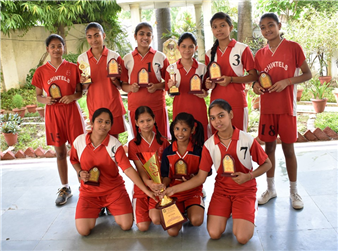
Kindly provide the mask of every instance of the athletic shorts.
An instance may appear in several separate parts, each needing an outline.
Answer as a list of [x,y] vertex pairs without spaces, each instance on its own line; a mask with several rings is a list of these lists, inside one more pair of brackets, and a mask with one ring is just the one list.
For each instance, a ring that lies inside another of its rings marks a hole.
[[188,199],[181,201],[176,201],[176,204],[179,209],[181,213],[183,213],[190,207],[194,205],[197,205],[203,208],[204,209],[205,207],[204,202],[202,196],[196,195],[195,195]]
[[256,195],[235,196],[225,195],[214,191],[209,205],[208,214],[209,215],[221,216],[222,217],[229,218],[232,212],[232,219],[243,219],[254,223],[255,219],[255,215],[257,211],[257,206]]
[[[248,108],[246,107],[242,108],[233,108],[233,114],[232,125],[243,131],[247,132],[248,122]],[[216,131],[212,126],[211,123],[210,125],[212,129],[212,130],[213,135]]]
[[155,200],[149,197],[143,197],[141,198],[133,198],[133,205],[134,217],[136,224],[140,223],[141,222],[150,222],[151,220],[149,216],[149,210],[154,209],[157,203]]
[[112,193],[108,195],[95,197],[83,196],[80,195],[77,205],[75,219],[84,218],[97,218],[100,212],[103,207],[107,207],[111,214],[115,216],[132,213],[133,212],[132,207],[129,196],[126,190],[121,190],[117,189],[117,191],[113,191]]
[[283,143],[293,143],[297,141],[298,134],[297,131],[297,117],[285,114],[260,114],[259,131],[259,139],[265,142],[272,142],[276,140],[278,135]]
[[85,133],[85,128],[83,119],[78,104],[75,102],[71,102],[73,103],[67,104],[46,105],[45,119],[46,137],[47,145],[52,145],[58,147],[64,145],[68,141],[71,145],[75,139],[80,135]]

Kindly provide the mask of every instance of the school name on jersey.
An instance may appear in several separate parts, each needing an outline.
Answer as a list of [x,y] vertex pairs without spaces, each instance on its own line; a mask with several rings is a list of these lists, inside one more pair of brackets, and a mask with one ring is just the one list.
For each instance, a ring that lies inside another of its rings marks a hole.
[[267,65],[267,66],[264,70],[265,72],[269,72],[272,68],[283,68],[286,72],[288,69],[288,65],[285,65],[284,62],[280,61],[275,61],[271,63]]
[[54,76],[47,81],[48,86],[49,85],[55,81],[64,81],[68,83],[70,83],[70,79],[64,76],[58,75],[60,76]]

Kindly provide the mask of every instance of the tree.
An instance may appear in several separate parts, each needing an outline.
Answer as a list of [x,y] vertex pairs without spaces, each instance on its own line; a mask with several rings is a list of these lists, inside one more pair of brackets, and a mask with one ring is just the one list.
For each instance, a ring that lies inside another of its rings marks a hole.
[[163,51],[163,44],[165,41],[165,37],[162,36],[166,33],[169,33],[171,30],[170,10],[169,8],[159,8],[161,9],[156,9],[155,13],[156,17],[157,26],[158,44],[158,49],[159,51]]
[[238,31],[237,36],[237,40],[241,42],[242,42],[252,37],[252,27],[251,0],[242,0],[238,2],[238,22],[237,29]]

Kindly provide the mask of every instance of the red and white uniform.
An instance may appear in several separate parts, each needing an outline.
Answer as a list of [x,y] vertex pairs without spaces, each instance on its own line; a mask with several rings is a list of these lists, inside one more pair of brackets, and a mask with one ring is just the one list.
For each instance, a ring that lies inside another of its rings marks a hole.
[[[305,60],[305,56],[301,47],[298,43],[284,39],[283,40],[273,53],[268,45],[258,51],[255,56],[255,67],[259,72],[266,71],[271,77],[272,83],[275,83],[281,80],[294,77],[299,75],[301,66]],[[281,92],[266,93],[260,97],[261,113],[264,114],[287,114],[295,117],[297,113],[297,90],[296,85],[289,85]]]
[[[136,223],[148,221],[151,221],[149,214],[149,209],[154,209],[157,202],[151,198],[148,197],[139,187],[134,184],[133,203],[134,216]],[[136,153],[149,152],[157,152],[159,164],[161,164],[162,153],[166,147],[170,145],[166,138],[161,137],[163,142],[161,146],[156,139],[155,132],[154,136],[151,142],[149,143],[142,138],[140,145],[136,145],[135,141],[136,138],[129,142],[128,149],[128,156],[130,160],[135,161],[139,160]]]
[[[254,59],[249,47],[242,43],[238,42],[233,38],[223,53],[218,46],[214,61],[218,63],[221,68],[221,72],[222,76],[227,76],[240,77],[244,76],[244,70],[249,71],[254,69]],[[234,114],[234,118],[232,120],[232,124],[241,130],[246,131],[248,122],[248,117],[246,96],[244,91],[245,89],[245,84],[234,83],[230,83],[226,86],[221,86],[216,84],[215,88],[211,92],[210,103],[216,99],[222,99],[227,101],[231,106]],[[208,65],[211,59],[211,49],[205,54],[205,64]]]
[[[138,52],[137,48],[132,52],[126,55],[123,59],[124,63],[122,69],[122,73],[121,80],[130,84],[138,83],[138,74],[141,69],[144,68],[149,72],[149,82],[155,84],[161,83],[165,76],[165,71],[169,64],[169,63],[165,55],[161,52],[157,51],[150,47],[149,51],[143,56]],[[155,115],[159,131],[163,136],[168,137],[168,117],[166,109],[165,96],[165,90],[157,90],[153,93],[149,93],[147,89],[142,87],[135,93],[132,92],[128,93],[128,104],[129,116],[134,134],[136,136],[135,121],[135,111],[140,106],[147,106],[151,108]]]
[[[257,141],[250,135],[236,128],[234,128],[232,139],[228,148],[221,142],[217,134],[215,134],[206,141],[203,148],[201,160],[199,168],[204,171],[209,172],[213,164],[217,174],[215,184],[214,193],[209,206],[209,210],[208,214],[213,215],[219,215],[229,218],[231,211],[234,218],[242,218],[254,222],[255,214],[257,209],[256,196],[257,187],[255,178],[240,185],[234,182],[231,177],[224,177],[220,175],[223,171],[222,161],[225,155],[231,155],[234,161],[236,172],[248,173],[252,171],[252,160],[260,165],[263,164],[268,157]],[[242,207],[238,208],[236,202],[237,198]],[[226,198],[233,202],[235,204],[229,205]],[[247,215],[244,214],[245,211]]]
[[[202,123],[204,130],[204,137],[207,138],[207,128],[208,124],[207,111],[205,100],[194,95],[189,93],[190,89],[190,80],[196,73],[202,80],[203,85],[202,86],[204,90],[205,88],[204,82],[207,70],[206,65],[200,63],[193,59],[193,64],[190,70],[186,71],[182,64],[180,60],[173,64],[174,68],[174,72],[176,75],[176,85],[179,89],[180,94],[175,96],[174,95],[173,108],[173,119],[180,113],[185,112],[193,115],[195,119]],[[170,78],[169,70],[170,66],[166,69],[165,84],[165,88],[167,92],[169,89],[167,84]]]
[[120,93],[116,86],[112,83],[110,77],[107,77],[108,74],[107,67],[108,62],[113,58],[117,60],[118,64],[122,66],[123,65],[123,61],[119,54],[115,52],[104,47],[101,57],[97,60],[92,53],[91,49],[86,52],[82,54],[78,57],[78,65],[82,62],[87,62],[90,66],[92,84],[90,84],[88,88],[87,99],[87,104],[89,115],[90,121],[94,112],[98,109],[103,107],[108,109],[112,112],[113,118],[113,125],[109,133],[112,135],[116,135],[125,131],[124,117],[125,111]]
[[[47,145],[61,146],[68,141],[71,145],[77,136],[85,132],[85,127],[83,118],[81,114],[79,105],[75,100],[69,104],[60,103],[56,103],[52,105],[46,105],[45,110],[45,119],[46,137]],[[56,84],[60,89],[62,97],[63,96],[73,95],[76,91],[76,86],[79,82],[79,73],[76,65],[65,60],[64,59],[58,68],[56,68],[49,62],[38,68],[34,74],[31,84],[43,90],[45,96],[50,97],[49,89],[52,84]]]

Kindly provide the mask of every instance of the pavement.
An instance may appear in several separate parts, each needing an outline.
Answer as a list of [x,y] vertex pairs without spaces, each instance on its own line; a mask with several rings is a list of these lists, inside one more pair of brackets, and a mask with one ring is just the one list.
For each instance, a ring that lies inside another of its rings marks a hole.
[[[96,225],[89,237],[83,237],[78,234],[75,227],[75,209],[79,194],[76,172],[69,165],[69,179],[73,194],[66,205],[59,207],[55,206],[56,193],[60,185],[56,165],[56,159],[30,159],[6,161],[1,161],[1,231],[1,250],[159,250],[163,251],[170,250],[316,250],[337,250],[338,224],[337,210],[338,196],[337,180],[338,166],[338,141],[325,141],[313,143],[295,143],[295,149],[298,161],[298,190],[303,199],[305,205],[303,210],[295,210],[291,207],[289,197],[289,184],[283,155],[280,144],[276,148],[276,176],[275,180],[278,197],[259,207],[256,219],[254,237],[245,245],[239,244],[232,233],[232,219],[229,219],[227,227],[220,240],[211,240],[206,229],[206,214],[204,223],[199,227],[193,227],[189,223],[185,223],[178,237],[169,237],[162,227],[151,225],[148,232],[140,232],[134,224],[131,230],[123,232],[115,222],[113,216],[106,216],[98,218]],[[210,176],[204,185],[207,196],[205,200],[207,210],[213,190],[214,176]],[[266,179],[264,175],[257,178],[259,196],[266,188]],[[132,182],[124,175],[127,189],[130,195],[132,191]]]

